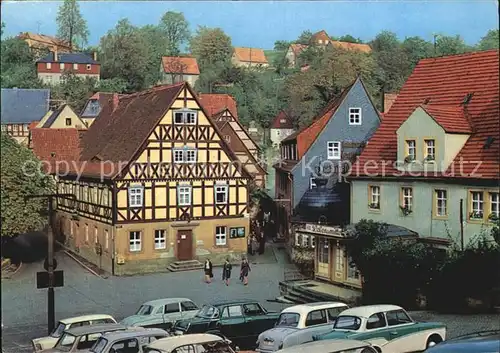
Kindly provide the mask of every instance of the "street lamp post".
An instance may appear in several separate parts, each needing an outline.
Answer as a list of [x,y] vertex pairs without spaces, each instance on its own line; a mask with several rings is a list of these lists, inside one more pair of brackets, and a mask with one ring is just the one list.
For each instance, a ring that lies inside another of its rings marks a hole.
[[53,203],[54,198],[63,197],[71,198],[75,202],[77,197],[73,194],[65,194],[63,193],[59,194],[41,194],[25,196],[25,203],[28,199],[39,198],[46,198],[48,201],[48,230],[47,234],[48,240],[47,269],[49,281],[48,292],[48,311],[47,315],[48,323],[48,330],[49,334],[52,332],[55,326],[55,308],[54,285],[54,240],[52,223]]

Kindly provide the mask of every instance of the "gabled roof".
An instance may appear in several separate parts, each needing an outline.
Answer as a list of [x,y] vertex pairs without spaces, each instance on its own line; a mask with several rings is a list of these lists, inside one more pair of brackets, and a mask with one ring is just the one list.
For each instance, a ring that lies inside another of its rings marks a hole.
[[308,48],[308,45],[302,44],[292,43],[294,44],[290,44],[290,48],[294,54],[296,56],[297,56],[304,50]]
[[263,64],[268,62],[263,50],[264,49],[256,48],[235,47],[234,49],[234,53],[237,59],[241,62],[261,63]]
[[325,30],[321,30],[321,31],[314,33],[311,37],[310,42],[316,42],[319,40],[327,41],[325,40],[331,41],[331,40]]
[[38,34],[30,32],[21,32],[18,37],[23,40],[31,39],[33,41],[37,42],[38,45],[32,45],[34,46],[47,48],[52,49],[55,47],[59,50],[63,49],[68,51],[72,50],[70,44],[64,41],[52,36],[42,34]]
[[99,65],[100,64],[91,57],[87,54],[83,53],[57,53],[57,60],[55,60],[53,51],[44,57],[38,60],[37,63],[69,63],[74,64],[72,63],[81,64],[95,64]]
[[231,95],[227,94],[199,94],[198,96],[201,103],[209,115],[212,116],[221,112],[226,109],[230,111],[232,116],[236,119],[238,119],[237,109],[237,105],[235,99]]
[[[449,178],[451,170],[461,171],[459,177],[469,177],[487,179],[494,179],[499,177],[500,130],[499,123],[499,51],[495,50],[483,51],[436,58],[424,59],[419,62],[399,93],[390,111],[386,113],[381,124],[366,146],[353,170],[354,175],[365,176],[366,172],[363,167],[366,163],[370,163],[370,176],[382,176],[382,167],[379,162],[378,168],[372,166],[369,161],[382,161],[393,162],[397,160],[397,145],[396,132],[399,127],[410,115],[416,108],[425,102],[434,105],[441,105],[452,106],[458,109],[463,106],[464,99],[469,94],[473,94],[469,102],[465,107],[472,128],[474,132],[450,166],[446,174]],[[393,163],[384,163],[385,176],[393,176],[397,171],[393,167]],[[470,175],[478,163],[461,163],[461,161],[481,161],[479,168],[475,171],[475,175]],[[486,148],[485,143],[492,138],[492,144]]]
[[200,75],[200,73],[196,58],[192,57],[171,57],[164,56],[162,59],[162,63],[163,69],[165,73],[178,74]]
[[299,161],[304,155],[317,138],[330,119],[332,118],[338,108],[344,100],[347,95],[356,82],[357,78],[353,83],[344,89],[340,95],[330,101],[324,109],[320,112],[309,126],[305,127],[289,136],[282,141],[282,143],[286,143],[294,141],[297,143],[297,152]]
[[278,114],[274,119],[270,127],[274,129],[294,129],[294,127],[291,118],[287,115],[285,111],[281,110]]
[[[54,110],[50,116],[47,119],[44,124],[41,128],[50,128],[52,125],[63,111],[66,108],[70,109],[72,112],[72,108],[68,105],[66,104],[62,104],[58,109]],[[83,121],[80,121],[83,127],[85,125]]]
[[2,124],[13,123],[30,123],[34,121],[39,120],[48,112],[49,109],[50,89],[33,89],[1,88],[1,113],[0,120]]
[[429,104],[427,105],[420,105],[420,107],[431,117],[448,133],[454,133],[471,134],[472,130],[469,121],[463,108],[463,106],[451,106],[443,105]]
[[97,92],[89,98],[84,107],[79,117],[86,118],[94,118],[98,116],[104,104],[110,99],[114,97],[118,97],[117,98],[125,96],[125,94],[112,93],[108,92]]
[[51,129],[47,128],[35,128],[30,131],[31,135],[31,146],[34,153],[41,161],[78,161],[80,153],[80,139],[81,131],[74,128]]
[[347,50],[352,50],[359,51],[365,53],[369,53],[372,51],[371,47],[367,44],[355,43],[339,41],[331,41],[331,44],[335,47],[341,48]]

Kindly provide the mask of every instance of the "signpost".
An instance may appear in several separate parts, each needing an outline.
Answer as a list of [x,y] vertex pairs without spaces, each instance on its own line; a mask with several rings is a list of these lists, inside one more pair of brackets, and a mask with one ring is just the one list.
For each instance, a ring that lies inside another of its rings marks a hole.
[[75,202],[77,197],[73,194],[42,194],[40,195],[31,195],[25,197],[25,201],[34,198],[44,198],[48,199],[48,218],[49,216],[48,225],[48,255],[44,262],[44,267],[47,272],[37,272],[37,288],[41,289],[48,288],[48,333],[50,334],[53,330],[55,326],[55,308],[54,287],[62,287],[64,283],[63,278],[63,271],[55,271],[58,262],[54,258],[54,241],[52,225],[53,211],[53,201],[59,197],[65,197],[72,198]]

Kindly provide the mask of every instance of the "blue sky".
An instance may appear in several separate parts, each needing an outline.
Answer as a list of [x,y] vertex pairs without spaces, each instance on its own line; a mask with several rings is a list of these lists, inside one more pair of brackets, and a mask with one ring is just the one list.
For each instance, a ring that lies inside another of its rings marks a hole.
[[[323,29],[332,36],[339,36],[349,34],[367,41],[383,30],[393,31],[402,39],[407,36],[420,36],[430,41],[434,33],[451,35],[460,34],[468,44],[474,44],[490,29],[498,28],[498,8],[495,0],[418,1],[414,0],[400,1],[246,1],[233,1],[90,1],[80,2],[81,11],[87,21],[90,33],[89,44],[94,45],[98,44],[100,37],[116,25],[117,21],[122,18],[127,18],[135,25],[157,24],[162,14],[169,10],[183,12],[193,31],[199,25],[222,28],[231,38],[234,46],[244,46],[271,49],[277,39],[290,40],[297,38],[302,31],[308,29],[314,32]],[[22,31],[40,32],[46,34],[56,34],[55,20],[58,7],[61,3],[57,1],[7,1],[1,3],[2,19],[6,24],[5,35],[15,35]]]

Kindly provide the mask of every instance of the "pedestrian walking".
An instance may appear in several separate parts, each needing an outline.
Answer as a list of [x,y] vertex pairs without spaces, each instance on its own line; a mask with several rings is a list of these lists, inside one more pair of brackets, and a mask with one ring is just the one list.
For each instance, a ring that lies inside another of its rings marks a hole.
[[248,284],[248,275],[251,270],[250,266],[247,259],[245,258],[244,258],[241,265],[241,276],[243,279],[243,284],[246,285]]
[[231,274],[232,268],[232,266],[229,261],[229,257],[228,259],[227,257],[223,267],[222,274],[222,279],[225,283],[227,287],[228,285],[229,287]]
[[254,236],[256,235],[252,236],[252,245],[251,243],[252,251],[252,255],[255,255],[259,248],[259,244],[256,236]]
[[207,258],[204,265],[205,283],[211,283],[211,279],[213,278],[213,267],[211,262],[210,259]]

